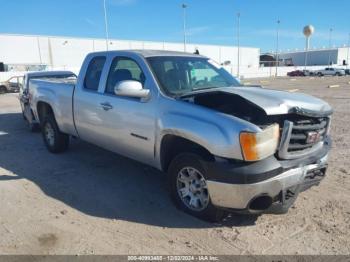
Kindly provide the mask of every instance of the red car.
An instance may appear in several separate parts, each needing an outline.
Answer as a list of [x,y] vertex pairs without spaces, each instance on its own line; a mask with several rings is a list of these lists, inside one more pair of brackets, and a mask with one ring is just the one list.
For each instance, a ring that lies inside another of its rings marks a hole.
[[295,71],[288,72],[287,75],[292,77],[299,76],[305,76],[305,75],[304,71],[299,70],[295,70]]

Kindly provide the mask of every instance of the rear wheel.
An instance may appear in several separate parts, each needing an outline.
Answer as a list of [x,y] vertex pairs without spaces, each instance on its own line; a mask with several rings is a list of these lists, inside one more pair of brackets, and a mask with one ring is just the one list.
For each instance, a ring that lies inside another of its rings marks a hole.
[[68,135],[61,132],[60,132],[54,117],[52,114],[48,114],[43,120],[41,129],[44,142],[48,150],[53,153],[59,153],[67,150],[69,145],[69,137]]
[[7,92],[7,90],[5,86],[0,86],[0,94],[3,94]]
[[222,220],[226,213],[214,206],[211,202],[206,179],[206,171],[201,163],[201,159],[198,155],[190,153],[182,153],[173,159],[168,170],[168,176],[171,196],[176,206],[183,211],[206,221],[215,222]]
[[324,75],[323,74],[319,72],[319,73],[316,74],[320,77]]

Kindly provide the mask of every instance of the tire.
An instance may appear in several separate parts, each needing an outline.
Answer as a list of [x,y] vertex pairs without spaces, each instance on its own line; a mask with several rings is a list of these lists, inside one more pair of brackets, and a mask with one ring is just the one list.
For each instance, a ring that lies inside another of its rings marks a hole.
[[69,137],[68,135],[61,132],[60,132],[55,119],[53,115],[49,113],[44,119],[41,126],[41,129],[44,142],[48,150],[52,153],[59,153],[63,152],[67,150],[69,145]]
[[317,73],[318,76],[321,77],[324,75],[321,73]]
[[0,86],[0,94],[4,94],[7,93],[7,90],[5,86]]
[[[223,219],[226,214],[224,210],[219,209],[212,204],[210,198],[205,178],[207,172],[201,163],[201,158],[199,155],[191,153],[182,153],[175,157],[170,164],[168,171],[168,182],[172,199],[177,208],[195,217],[211,222],[217,222]],[[184,195],[180,189],[187,191],[190,195],[183,197],[179,195]],[[191,205],[190,201],[197,199],[197,201],[192,202],[197,204],[197,208]],[[191,183],[195,180],[189,181],[195,177],[196,182],[200,182],[201,185]],[[192,190],[198,190],[196,193],[190,192]],[[198,199],[204,199],[204,201],[199,201]],[[188,187],[190,183],[193,187]],[[200,190],[202,194],[198,194]],[[196,194],[200,196],[195,196]]]

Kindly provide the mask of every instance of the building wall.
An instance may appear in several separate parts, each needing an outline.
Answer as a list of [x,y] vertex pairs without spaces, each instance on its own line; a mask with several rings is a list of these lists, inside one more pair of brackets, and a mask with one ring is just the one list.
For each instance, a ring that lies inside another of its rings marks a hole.
[[349,66],[350,58],[350,48],[348,47],[343,47],[338,49],[338,63],[339,65],[343,65],[344,60]]
[[[339,63],[338,54],[340,49],[336,49],[312,50],[308,51],[307,65],[310,66],[324,65],[324,66],[329,64],[329,60],[332,64],[340,64],[343,62]],[[283,53],[279,54],[279,59],[285,59],[283,60],[292,59],[294,66],[304,66],[305,64],[305,51],[298,51],[300,52]]]
[[[0,35],[0,62],[7,64],[44,64],[56,69],[68,69],[77,71],[80,67],[87,53],[95,51],[101,51],[106,50],[106,41],[103,39],[94,39],[61,37],[35,36],[13,35],[3,35]],[[197,47],[200,53],[220,63],[227,61],[231,61],[231,65],[229,69],[232,73],[237,73],[237,55],[238,51],[237,47],[193,44],[187,44],[187,52],[194,52]],[[112,39],[108,42],[109,50],[138,49],[153,49],[164,50],[183,51],[183,44],[179,43],[118,40]],[[240,69],[243,72],[252,68],[257,69],[259,66],[259,59],[260,51],[258,48],[240,47]]]

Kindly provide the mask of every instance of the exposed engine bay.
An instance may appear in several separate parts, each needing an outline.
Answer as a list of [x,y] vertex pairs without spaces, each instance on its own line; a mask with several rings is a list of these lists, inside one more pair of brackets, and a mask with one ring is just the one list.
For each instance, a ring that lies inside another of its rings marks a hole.
[[287,114],[277,115],[267,115],[265,111],[257,105],[244,98],[239,95],[220,91],[208,92],[193,94],[183,97],[182,100],[212,109],[222,113],[234,116],[247,121],[256,125],[262,128],[277,122],[282,127],[284,120],[295,121],[304,121],[306,120],[314,122],[314,124],[318,123],[320,119],[320,116],[310,117],[302,115],[297,113],[291,112]]
[[262,109],[253,103],[245,99],[238,95],[219,91],[215,92],[209,92],[196,94],[183,98],[183,100],[218,111],[225,114],[231,115],[255,124],[261,127],[266,126],[273,123],[277,120],[275,116],[267,116],[263,109]]
[[234,116],[247,121],[256,125],[263,129],[275,123],[279,124],[280,128],[280,137],[287,122],[288,122],[288,127],[292,128],[288,142],[287,153],[301,153],[311,149],[326,138],[327,131],[329,126],[329,117],[325,116],[307,116],[293,112],[287,114],[273,115],[267,115],[263,109],[239,95],[220,91],[213,92],[209,92],[193,94],[183,98],[183,100],[197,105],[206,107],[220,112],[226,114]]

